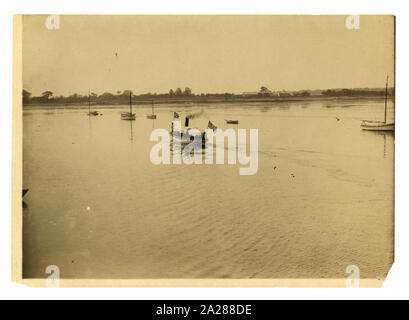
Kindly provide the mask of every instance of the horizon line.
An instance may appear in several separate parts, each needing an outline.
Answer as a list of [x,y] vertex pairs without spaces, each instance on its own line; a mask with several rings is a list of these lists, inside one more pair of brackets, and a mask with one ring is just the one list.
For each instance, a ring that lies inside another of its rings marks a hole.
[[[76,94],[80,95],[87,96],[91,93],[95,93],[99,96],[105,93],[109,93],[115,95],[120,95],[127,91],[131,91],[133,96],[144,95],[162,95],[169,94],[170,90],[175,91],[180,88],[183,92],[187,87],[183,88],[179,87],[175,89],[171,88],[166,92],[145,92],[137,93],[132,90],[133,89],[115,90],[114,92],[106,91],[99,93],[95,92],[92,90],[88,90],[88,93],[83,94],[79,92],[67,93],[66,95],[68,96]],[[384,90],[386,87],[345,87],[325,88],[303,89],[289,89],[271,90],[266,87],[271,93],[278,92],[291,92],[314,91],[337,90],[345,90],[343,89],[352,90]],[[191,95],[212,94],[231,94],[240,95],[244,93],[259,93],[261,86],[257,91],[251,90],[239,92],[224,91],[214,92],[196,92],[196,93],[192,91]],[[33,93],[28,90],[23,88],[23,92],[24,91],[28,92],[34,97]],[[40,97],[44,92],[48,91],[53,92],[50,90],[46,90],[40,93]],[[396,86],[391,86],[387,89],[394,89]],[[57,96],[66,96],[62,94],[55,95]],[[54,97],[54,91],[53,94]]]

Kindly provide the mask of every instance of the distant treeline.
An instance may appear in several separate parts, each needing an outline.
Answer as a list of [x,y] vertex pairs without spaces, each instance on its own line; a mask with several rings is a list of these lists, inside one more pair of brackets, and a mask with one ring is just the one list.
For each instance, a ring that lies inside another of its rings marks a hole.
[[[108,92],[99,95],[92,92],[88,95],[83,95],[75,93],[68,96],[54,96],[54,93],[50,91],[45,91],[39,96],[34,96],[29,92],[23,89],[22,96],[24,105],[37,104],[59,104],[63,105],[78,104],[118,105],[129,104],[130,95],[132,97],[132,101],[136,103],[145,103],[153,100],[158,103],[185,102],[201,102],[224,101],[241,101],[295,99],[305,99],[311,97],[377,97],[385,96],[385,89],[339,89],[317,90],[285,91],[272,91],[263,86],[258,92],[243,92],[242,94],[226,93],[206,93],[194,94],[191,89],[187,87],[183,90],[180,87],[175,90],[171,89],[168,93],[156,94],[158,93],[150,93],[135,95],[131,90],[117,91],[115,94]],[[388,91],[388,95],[394,95],[394,87]]]
[[[359,89],[346,89],[334,90],[328,89],[330,90],[325,90],[320,93],[324,96],[384,96],[385,94],[385,89],[381,90],[381,89],[377,90]],[[394,95],[394,88],[392,88],[388,90],[388,95]]]

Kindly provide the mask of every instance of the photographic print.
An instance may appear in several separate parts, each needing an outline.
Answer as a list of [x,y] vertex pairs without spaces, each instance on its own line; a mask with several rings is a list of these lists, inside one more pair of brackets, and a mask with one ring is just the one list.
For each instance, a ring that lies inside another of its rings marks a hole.
[[395,17],[389,15],[20,15],[14,17],[13,194],[13,280],[31,285],[186,286],[381,286],[394,260]]

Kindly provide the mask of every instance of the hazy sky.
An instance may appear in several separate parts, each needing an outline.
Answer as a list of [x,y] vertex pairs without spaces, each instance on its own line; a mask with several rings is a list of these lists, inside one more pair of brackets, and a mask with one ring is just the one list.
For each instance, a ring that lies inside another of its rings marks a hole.
[[165,93],[171,89],[190,87],[194,93],[258,91],[260,86],[266,86],[272,90],[283,90],[368,87],[384,87],[386,74],[393,78],[394,21],[392,16],[360,16],[360,30],[348,30],[345,25],[346,16],[64,16],[60,17],[60,30],[48,30],[45,25],[46,16],[23,16],[23,88],[37,95],[48,89],[56,95],[87,94],[89,90],[97,93],[122,91],[126,89],[132,90],[137,94],[150,92]]

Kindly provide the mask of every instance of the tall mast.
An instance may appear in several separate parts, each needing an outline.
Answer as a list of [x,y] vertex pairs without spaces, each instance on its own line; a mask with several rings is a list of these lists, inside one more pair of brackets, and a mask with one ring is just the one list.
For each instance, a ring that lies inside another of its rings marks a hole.
[[89,111],[89,115],[90,113],[90,92],[88,97]]
[[132,94],[131,92],[129,98],[130,96],[130,114],[132,117],[132,102],[131,97],[132,99]]
[[386,124],[387,114],[387,103],[388,87],[388,77],[387,75],[386,84],[385,99],[384,115],[384,121]]
[[154,102],[152,99],[152,116],[154,113]]

